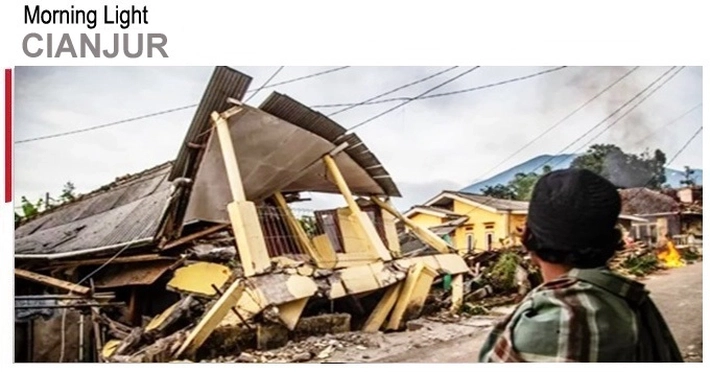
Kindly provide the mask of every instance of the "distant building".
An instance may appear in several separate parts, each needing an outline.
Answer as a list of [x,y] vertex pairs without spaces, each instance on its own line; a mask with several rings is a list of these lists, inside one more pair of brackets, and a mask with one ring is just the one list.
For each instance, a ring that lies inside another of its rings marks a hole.
[[636,188],[624,189],[619,191],[622,198],[622,213],[628,215],[642,218],[647,221],[632,221],[630,233],[634,239],[647,242],[649,244],[656,244],[659,238],[667,234],[672,236],[685,235],[692,235],[696,237],[702,237],[702,187],[692,187],[662,192],[656,191],[646,188]]
[[528,207],[528,202],[499,199],[482,195],[453,191],[443,191],[422,205],[415,206],[405,213],[406,217],[448,239],[460,253],[498,249],[506,245],[520,245],[519,236],[525,225]]

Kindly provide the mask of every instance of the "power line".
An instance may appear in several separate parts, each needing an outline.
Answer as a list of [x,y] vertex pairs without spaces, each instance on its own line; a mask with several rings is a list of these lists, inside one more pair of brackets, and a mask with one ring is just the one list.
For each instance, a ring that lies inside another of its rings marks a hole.
[[365,105],[377,99],[396,92],[409,87],[423,82],[445,73],[454,69],[459,66],[454,66],[433,74],[425,77],[416,81],[403,85],[371,98],[351,105],[344,108],[336,111],[328,115],[330,117],[352,109],[359,106]]
[[350,127],[347,131],[350,132],[356,128],[360,127],[381,117],[401,107],[414,101],[435,90],[456,80],[465,75],[474,71],[481,66],[477,66],[467,70],[462,73],[451,78],[431,88],[417,96],[399,104],[388,109],[355,125]]
[[[262,89],[271,88],[288,84],[324,75],[350,68],[352,66],[344,66],[335,68],[308,75],[307,75],[292,79],[283,81],[262,87]],[[251,91],[246,92],[252,92]]]
[[269,78],[244,101],[246,103],[249,101],[265,87],[274,78],[284,67],[285,66],[280,66]]
[[638,145],[644,142],[648,139],[654,136],[664,129],[673,124],[677,122],[689,114],[702,106],[702,102],[690,109],[670,122],[660,127],[648,135],[637,141],[631,145]]
[[585,102],[567,115],[549,127],[543,132],[520,148],[479,176],[474,179],[478,180],[481,179],[497,168],[511,159],[534,143],[578,112],[602,95],[639,68],[638,65],[627,72],[608,86]]
[[[535,73],[510,79],[466,89],[442,93],[419,97],[396,97],[387,99],[371,101],[365,104],[370,105],[399,101],[410,101],[416,99],[427,99],[459,94],[466,93],[478,90],[490,88],[515,82],[530,79],[542,75],[561,70],[567,68],[567,66],[560,66]],[[338,103],[334,104],[328,104],[314,105],[310,107],[317,108],[342,107],[352,105],[355,103]]]
[[698,129],[691,137],[682,147],[666,164],[666,166],[670,166],[670,165],[680,154],[686,150],[689,145],[697,136],[701,131],[702,131],[703,127],[702,124]]
[[[611,118],[648,90],[665,76],[672,71],[676,67],[672,67],[665,72],[626,102],[611,113],[583,134],[559,151],[556,155],[560,155],[561,154],[572,146]],[[542,163],[531,171],[534,172],[548,164],[553,157]]]
[[[166,114],[193,108],[198,106],[198,104],[192,104],[166,110],[129,118],[104,124],[66,132],[62,132],[54,134],[15,141],[15,144],[19,144],[65,136],[81,133],[126,123]],[[264,89],[283,85],[320,76],[349,68],[351,66],[344,66],[335,68],[315,73],[269,85],[265,85],[257,89],[248,90],[247,93],[258,91]]]
[[[675,153],[670,160],[665,163],[664,168],[668,167],[682,152],[684,152],[689,145],[697,136],[702,130],[702,123],[700,128],[694,133],[686,143],[682,146],[680,150]],[[644,187],[648,186],[655,177],[656,176],[652,176],[641,188],[639,191],[630,198],[629,198],[627,202],[631,200],[635,197],[641,192]],[[699,106],[697,106],[675,119],[668,124],[671,124],[676,121],[685,116],[689,113],[696,109]],[[462,214],[467,215],[477,207],[474,207]]]
[[139,120],[157,116],[192,108],[197,106],[197,104],[191,104],[193,105],[184,106],[148,114],[130,118],[108,123],[99,125],[76,130],[32,138],[16,141],[15,144],[25,143],[35,141],[53,138],[75,134],[94,130]]
[[[682,71],[684,67],[677,70],[667,79],[653,89],[650,93],[643,97],[638,101],[628,110],[616,119],[601,131],[591,138],[586,142],[573,151],[573,154],[578,152],[597,138],[602,134],[619,122],[624,118],[632,111],[666,84]],[[555,164],[555,166],[560,164],[573,155],[572,153]],[[582,136],[577,139],[580,139],[591,131],[589,131]]]

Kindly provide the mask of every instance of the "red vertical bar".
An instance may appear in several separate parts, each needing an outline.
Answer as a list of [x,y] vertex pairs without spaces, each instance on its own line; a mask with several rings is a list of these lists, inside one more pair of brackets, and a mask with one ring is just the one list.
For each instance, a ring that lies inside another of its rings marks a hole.
[[12,201],[12,69],[5,69],[5,203],[8,203]]

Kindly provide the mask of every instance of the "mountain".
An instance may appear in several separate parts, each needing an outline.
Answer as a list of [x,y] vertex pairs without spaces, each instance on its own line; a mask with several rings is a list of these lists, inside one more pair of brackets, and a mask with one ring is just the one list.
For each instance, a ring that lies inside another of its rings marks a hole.
[[[578,155],[576,154],[563,154],[561,155],[542,155],[531,159],[515,166],[488,179],[477,182],[462,189],[463,192],[476,193],[481,193],[482,189],[488,186],[494,186],[498,184],[507,184],[517,173],[528,173],[534,171],[540,174],[543,164],[550,165],[553,170],[564,169],[568,168],[572,162]],[[674,187],[682,187],[681,181],[684,179],[684,172],[674,169],[666,168],[666,183]],[[694,169],[695,173],[693,176],[697,184],[702,185],[702,169]]]

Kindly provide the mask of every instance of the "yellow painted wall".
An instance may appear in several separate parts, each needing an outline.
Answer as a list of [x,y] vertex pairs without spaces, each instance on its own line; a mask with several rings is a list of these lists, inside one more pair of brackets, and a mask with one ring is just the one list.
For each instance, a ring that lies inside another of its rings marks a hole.
[[[517,224],[524,223],[525,215],[510,215],[503,213],[498,213],[457,201],[454,201],[454,213],[467,215],[469,218],[466,224],[456,229],[454,243],[455,247],[461,252],[465,252],[467,248],[467,234],[472,232],[475,240],[474,251],[482,251],[486,250],[486,232],[493,232],[493,249],[498,249],[502,247],[500,240],[508,237]],[[486,223],[493,222],[493,229],[486,228]],[[473,231],[466,231],[466,225],[473,225]]]
[[[467,235],[472,233],[474,238],[474,247],[475,251],[484,251],[486,248],[486,232],[493,231],[493,249],[498,249],[502,247],[500,240],[510,236],[510,232],[514,230],[516,226],[524,226],[526,215],[521,215],[498,213],[457,201],[454,201],[453,212],[458,214],[467,215],[469,218],[465,224],[456,229],[452,243],[461,253],[465,253],[467,249]],[[423,227],[427,228],[439,225],[444,222],[441,218],[422,213],[418,213],[409,218],[413,221]],[[493,229],[487,229],[485,224],[491,222],[493,223]],[[465,230],[472,224],[473,230]],[[520,244],[519,239],[516,239],[514,244]]]
[[422,213],[417,213],[410,217],[410,219],[419,225],[426,228],[442,224],[442,218]]

